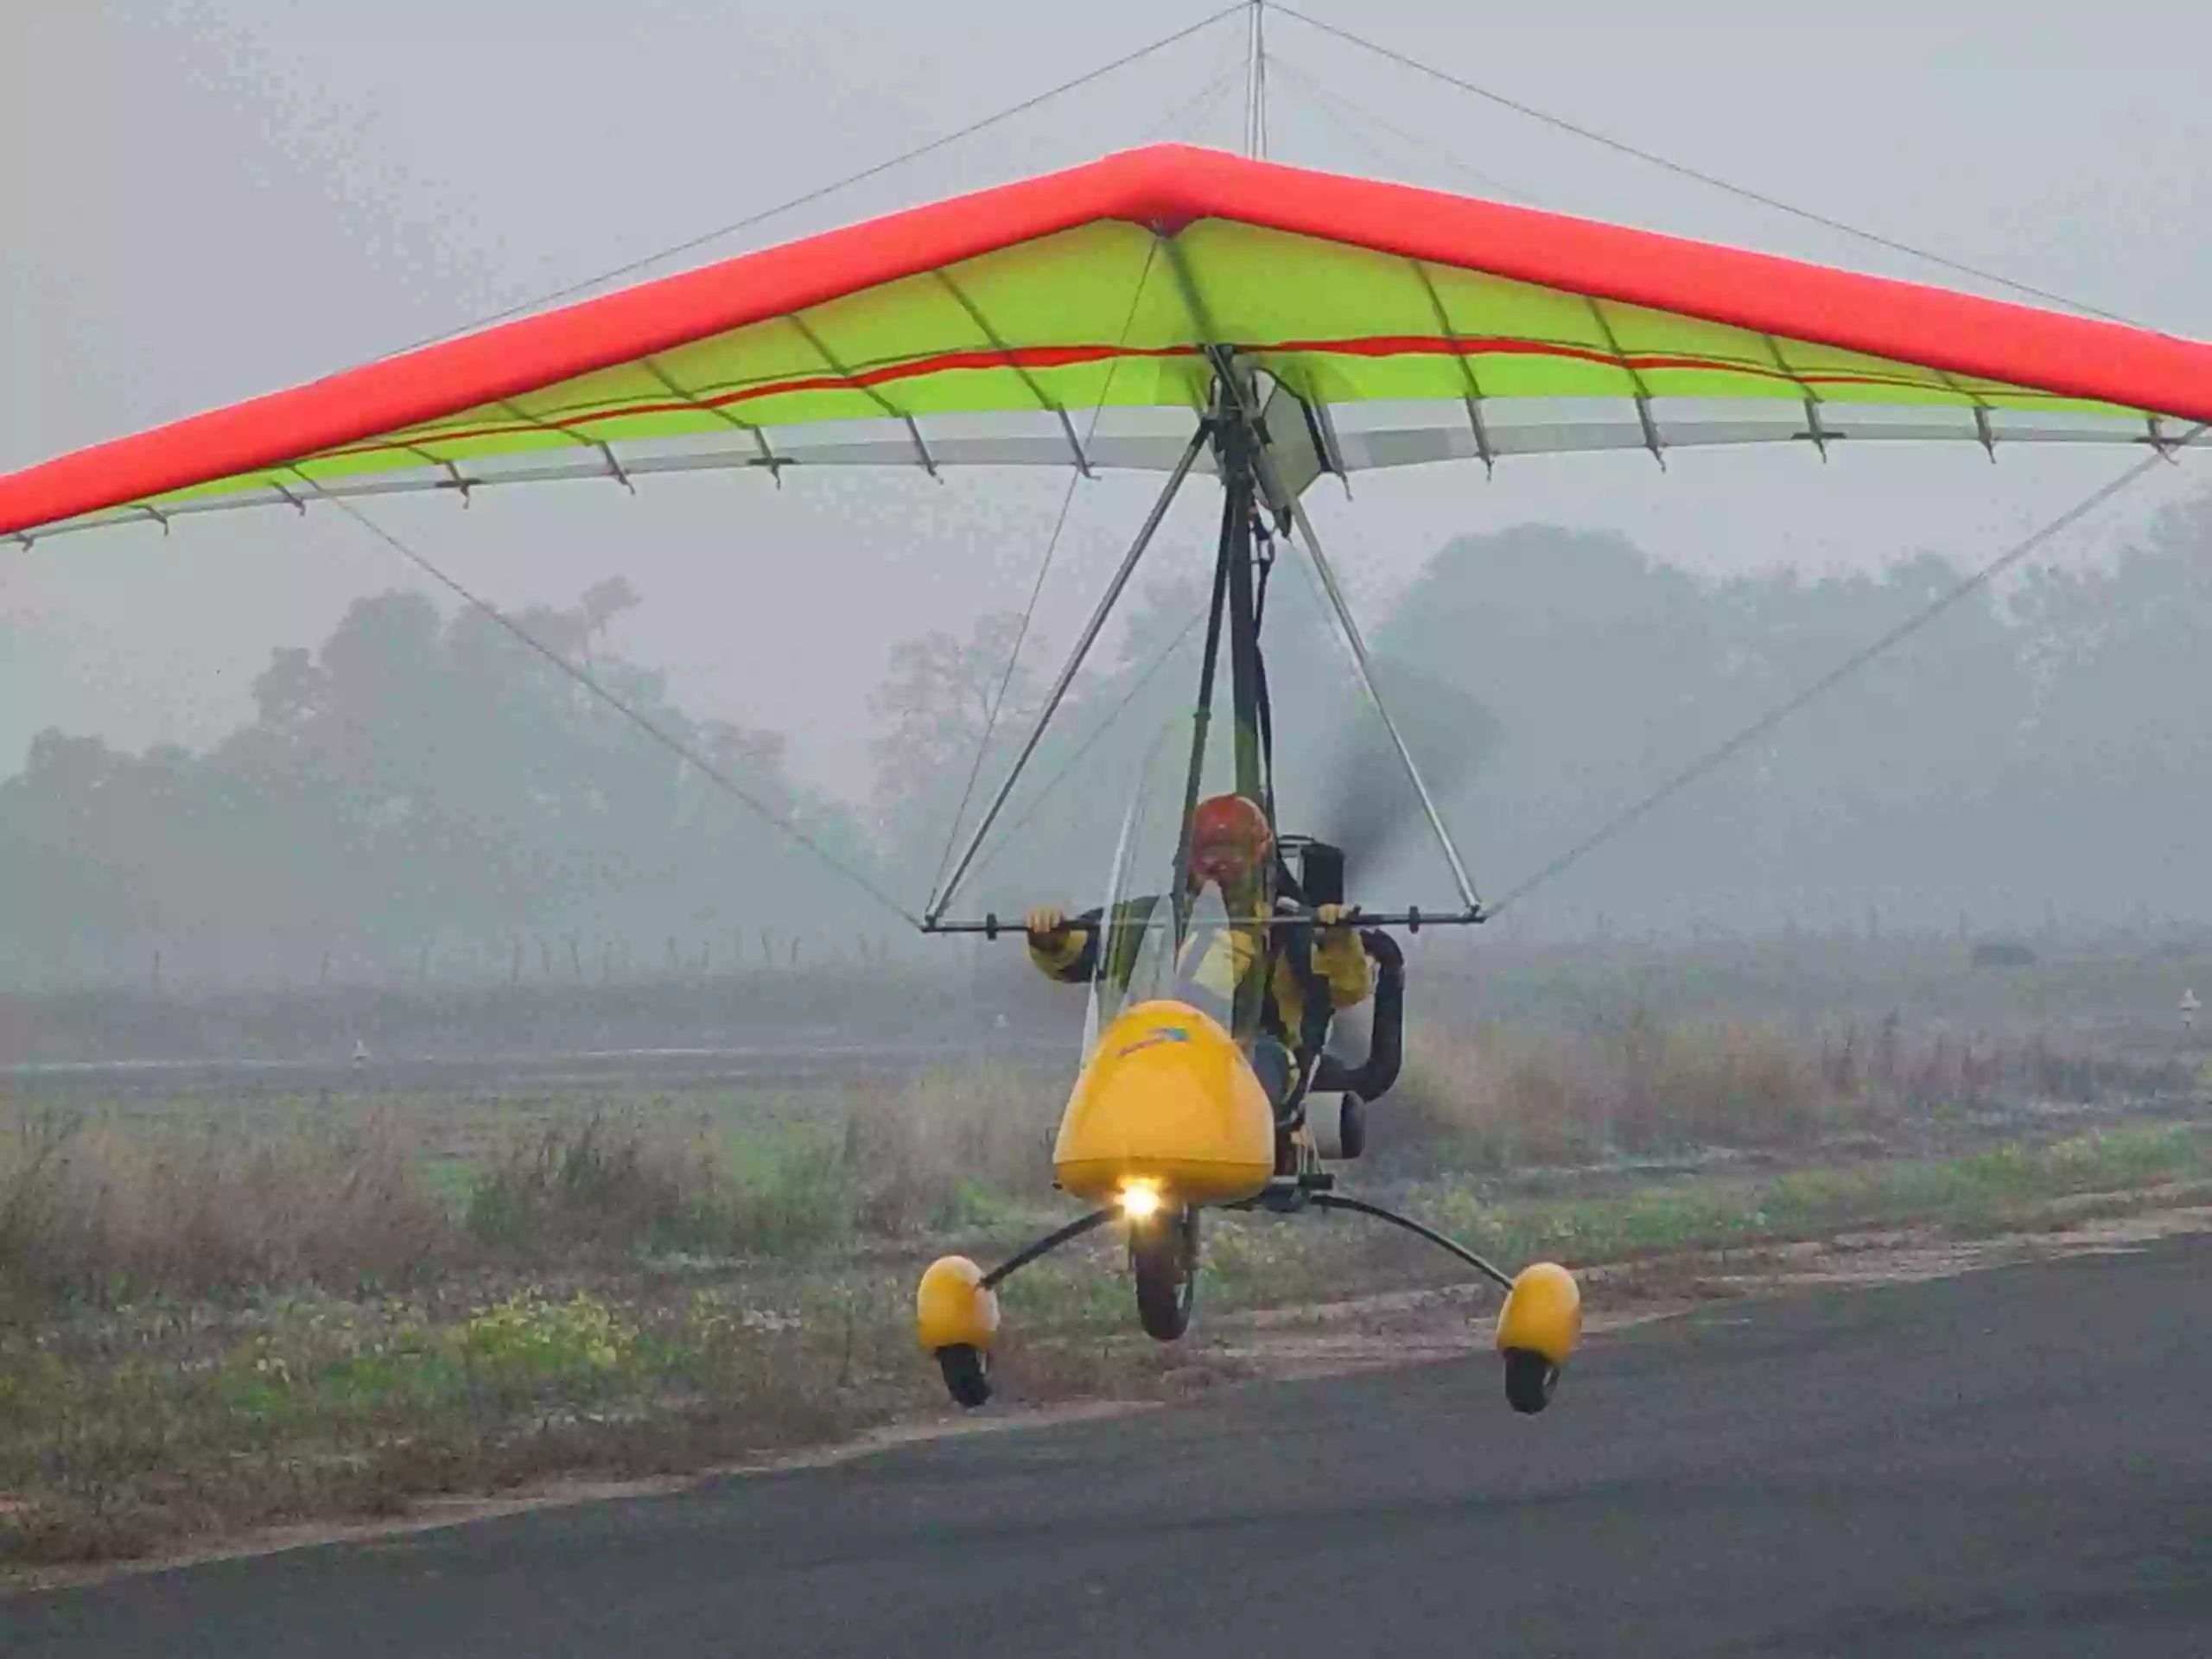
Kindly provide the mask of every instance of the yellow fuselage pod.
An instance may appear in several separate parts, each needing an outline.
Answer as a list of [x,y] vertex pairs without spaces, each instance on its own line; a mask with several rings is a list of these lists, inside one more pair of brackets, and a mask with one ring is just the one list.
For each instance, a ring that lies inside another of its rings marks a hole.
[[1214,1020],[1179,1001],[1144,1002],[1125,1011],[1105,1030],[1065,1110],[1054,1152],[1055,1177],[1062,1189],[1088,1200],[1104,1201],[1131,1183],[1154,1185],[1171,1204],[1235,1203],[1260,1192],[1274,1172],[1274,1122],[1266,1093],[1237,1045]]

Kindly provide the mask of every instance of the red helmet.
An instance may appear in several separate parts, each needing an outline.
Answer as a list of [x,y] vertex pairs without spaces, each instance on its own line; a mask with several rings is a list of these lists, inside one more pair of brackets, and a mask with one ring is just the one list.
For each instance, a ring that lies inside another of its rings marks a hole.
[[1241,796],[1232,794],[1212,797],[1199,803],[1193,815],[1191,845],[1192,874],[1220,879],[1236,874],[1249,875],[1262,868],[1274,847],[1273,832],[1265,815],[1255,803]]

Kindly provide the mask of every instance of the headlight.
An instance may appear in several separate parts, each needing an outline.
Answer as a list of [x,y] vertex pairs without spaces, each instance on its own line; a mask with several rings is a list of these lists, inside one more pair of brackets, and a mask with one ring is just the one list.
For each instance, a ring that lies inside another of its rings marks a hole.
[[1148,1218],[1159,1211],[1163,1203],[1161,1194],[1156,1186],[1147,1183],[1133,1183],[1125,1186],[1120,1195],[1120,1202],[1126,1216],[1134,1220]]

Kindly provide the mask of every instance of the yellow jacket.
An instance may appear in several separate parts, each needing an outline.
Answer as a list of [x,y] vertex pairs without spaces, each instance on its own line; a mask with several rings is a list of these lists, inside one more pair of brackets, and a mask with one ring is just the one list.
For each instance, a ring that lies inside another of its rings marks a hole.
[[[1198,983],[1229,1001],[1251,969],[1263,937],[1271,957],[1269,981],[1272,1009],[1262,1009],[1262,1024],[1268,1033],[1295,1044],[1305,1007],[1304,987],[1287,952],[1283,931],[1230,927],[1185,943],[1182,967]],[[1364,1001],[1372,991],[1372,967],[1351,925],[1314,929],[1310,959],[1313,976],[1327,985],[1332,1012]],[[1057,938],[1028,943],[1033,963],[1047,976],[1066,982],[1081,982],[1091,975],[1096,960],[1093,943],[1100,917],[1095,912],[1071,922]],[[1202,949],[1204,955],[1193,968],[1190,954]]]

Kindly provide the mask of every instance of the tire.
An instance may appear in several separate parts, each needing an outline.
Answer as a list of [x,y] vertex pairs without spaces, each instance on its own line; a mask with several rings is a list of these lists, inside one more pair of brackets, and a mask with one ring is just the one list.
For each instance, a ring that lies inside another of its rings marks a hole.
[[1516,1412],[1529,1415],[1543,1411],[1551,1402],[1560,1375],[1560,1368],[1542,1355],[1527,1349],[1508,1349],[1504,1354],[1505,1393],[1510,1405]]
[[1198,1252],[1198,1211],[1187,1209],[1154,1217],[1150,1225],[1132,1229],[1130,1251],[1141,1325],[1147,1334],[1161,1342],[1177,1340],[1186,1332],[1194,1306]]
[[1367,1136],[1363,1103],[1358,1096],[1347,1093],[1343,1098],[1338,1133],[1342,1158],[1348,1160],[1358,1159],[1363,1153]]
[[956,1404],[965,1409],[973,1409],[988,1403],[993,1393],[988,1376],[988,1355],[969,1344],[955,1344],[935,1351],[949,1394]]

